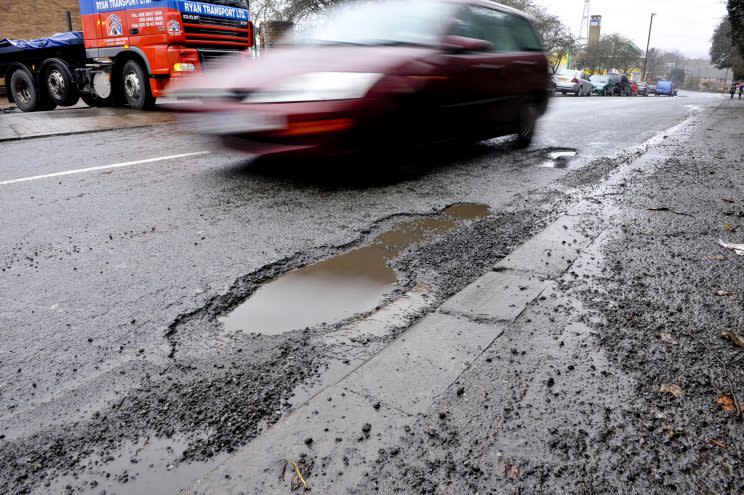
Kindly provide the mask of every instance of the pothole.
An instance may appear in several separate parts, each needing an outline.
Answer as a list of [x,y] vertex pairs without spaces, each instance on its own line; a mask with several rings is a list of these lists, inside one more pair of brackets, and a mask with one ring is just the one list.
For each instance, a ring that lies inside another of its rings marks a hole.
[[569,160],[577,155],[577,150],[566,149],[564,150],[557,150],[549,152],[547,156],[547,160],[542,161],[538,166],[549,168],[553,168],[564,169],[568,167]]
[[326,323],[333,323],[374,309],[396,285],[397,276],[387,263],[407,247],[428,240],[452,230],[465,221],[483,218],[489,215],[489,206],[481,204],[459,204],[448,207],[439,214],[402,222],[374,238],[370,245],[294,270],[264,285],[243,303],[226,315],[218,318],[227,331],[242,331],[272,335]]

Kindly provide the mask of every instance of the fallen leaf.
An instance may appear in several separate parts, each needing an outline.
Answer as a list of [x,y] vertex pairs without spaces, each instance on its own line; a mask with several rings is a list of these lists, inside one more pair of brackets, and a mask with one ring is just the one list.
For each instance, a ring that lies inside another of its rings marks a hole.
[[720,335],[725,339],[728,339],[734,344],[739,347],[744,348],[744,337],[736,333],[732,332],[725,332]]
[[735,411],[735,402],[732,396],[728,395],[724,395],[720,397],[714,402],[723,410],[726,411]]
[[670,425],[666,424],[665,426],[664,424],[663,430],[669,439],[673,439],[673,438],[678,435],[674,428]]
[[671,344],[677,343],[676,338],[675,340],[671,333],[664,332],[660,332],[659,336],[662,342],[673,343]]
[[725,290],[719,290],[715,293],[719,296],[725,297],[735,295],[735,293],[731,291]]
[[726,444],[722,442],[711,438],[710,440],[709,438],[710,443],[722,449],[724,449],[726,448]]
[[724,225],[724,229],[731,232],[735,231],[735,227],[733,224],[727,223],[725,224]]
[[728,258],[725,256],[720,255],[710,256],[710,260],[717,261],[726,261]]
[[683,395],[683,389],[678,385],[674,384],[670,385],[666,384],[662,384],[660,387],[660,392],[664,393],[668,393],[680,399]]

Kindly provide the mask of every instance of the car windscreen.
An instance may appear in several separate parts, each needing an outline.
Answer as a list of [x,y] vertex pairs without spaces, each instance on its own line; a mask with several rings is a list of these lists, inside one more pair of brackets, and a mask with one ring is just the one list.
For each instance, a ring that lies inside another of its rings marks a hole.
[[594,75],[590,77],[591,82],[606,83],[610,81],[610,80],[608,76],[604,76]]
[[298,33],[292,41],[301,44],[404,45],[436,45],[456,13],[457,6],[453,3],[422,0],[393,0],[389,1],[363,3],[351,2],[334,9],[311,28]]
[[244,9],[248,9],[249,5],[248,0],[198,0],[202,3],[238,8]]

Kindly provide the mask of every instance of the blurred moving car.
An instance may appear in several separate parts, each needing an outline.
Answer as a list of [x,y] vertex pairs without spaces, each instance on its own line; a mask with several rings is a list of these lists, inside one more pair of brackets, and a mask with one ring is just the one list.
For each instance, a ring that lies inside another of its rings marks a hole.
[[564,96],[568,93],[572,93],[576,96],[590,96],[592,92],[592,85],[584,72],[580,70],[561,69],[555,74],[554,79],[556,86],[556,91],[561,92]]
[[656,96],[663,95],[672,97],[677,95],[677,90],[676,86],[673,81],[661,81],[660,79],[657,83],[655,92]]
[[608,74],[613,80],[615,84],[614,89],[614,95],[623,96],[625,95],[630,96],[632,95],[632,91],[630,81],[627,76],[619,74]]
[[547,108],[549,85],[547,60],[529,15],[488,0],[388,0],[380,2],[342,4],[331,11],[316,27],[297,36],[288,47],[274,48],[255,60],[228,69],[205,72],[175,88],[172,97],[199,99],[202,103],[187,105],[186,111],[195,112],[194,131],[220,136],[225,145],[259,155],[279,154],[309,156],[349,155],[356,152],[383,153],[426,143],[484,139],[517,133],[519,145],[527,146],[533,137],[536,121]]
[[593,75],[589,78],[592,84],[592,92],[604,96],[610,96],[614,94],[615,82],[610,76],[606,75]]
[[638,89],[638,94],[644,96],[648,96],[649,92],[649,85],[645,82],[639,82],[637,83]]
[[631,90],[631,96],[637,96],[639,91],[638,85],[639,84],[632,80],[630,80]]

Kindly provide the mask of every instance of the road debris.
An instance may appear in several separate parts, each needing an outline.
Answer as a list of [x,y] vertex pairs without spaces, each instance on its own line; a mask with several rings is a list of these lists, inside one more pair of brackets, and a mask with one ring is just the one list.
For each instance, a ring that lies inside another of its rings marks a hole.
[[721,337],[730,341],[735,345],[739,347],[744,348],[744,337],[734,332],[728,331],[730,332],[725,332],[721,334]]
[[680,212],[674,210],[667,207],[657,207],[653,208],[647,208],[647,211],[662,212],[668,212],[672,213],[676,215],[684,216],[693,217],[693,215],[688,213]]
[[729,259],[725,256],[721,255],[714,255],[716,256],[711,256],[709,259],[713,261],[725,261]]
[[295,491],[301,486],[306,490],[309,490],[309,486],[302,474],[297,463],[293,460],[289,460],[295,471],[295,475],[292,479],[290,487],[291,491]]
[[716,291],[716,293],[717,296],[726,297],[735,295],[737,293],[728,290],[724,290],[723,289]]
[[724,242],[724,241],[719,239],[718,243],[724,248],[734,250],[736,254],[740,256],[744,256],[744,244],[737,244]]
[[709,440],[711,444],[712,444],[722,449],[724,449],[726,448],[726,444],[720,441],[710,438]]
[[683,398],[683,392],[682,388],[678,385],[674,384],[671,385],[667,384],[661,384],[659,391],[662,393],[668,393],[672,395],[677,398]]

